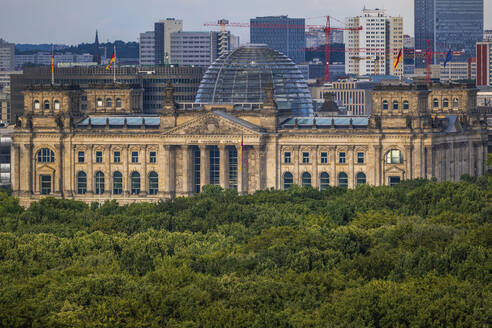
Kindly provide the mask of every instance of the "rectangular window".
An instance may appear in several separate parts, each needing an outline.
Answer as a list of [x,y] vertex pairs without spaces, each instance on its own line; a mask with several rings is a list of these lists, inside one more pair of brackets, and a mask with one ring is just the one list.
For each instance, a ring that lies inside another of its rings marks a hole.
[[322,152],[321,155],[321,164],[327,164],[328,162],[327,152]]
[[291,163],[291,153],[289,152],[285,152],[284,155],[284,163],[288,164]]
[[210,161],[209,162],[210,168],[209,166],[210,185],[220,185],[220,153],[218,147],[214,146],[209,150]]
[[303,152],[302,155],[302,163],[306,164],[309,163],[309,152]]
[[132,152],[131,155],[131,159],[132,163],[138,163],[138,152],[134,151],[136,152]]
[[45,195],[49,195],[51,192],[51,176],[49,175],[41,175],[40,178],[40,180],[41,194]]
[[103,156],[101,151],[97,151],[96,154],[96,163],[102,163],[103,157]]
[[193,162],[194,170],[194,189],[195,193],[200,193],[201,186],[200,179],[200,157],[201,157],[200,153],[200,149],[196,148],[193,152],[194,164]]
[[121,155],[119,151],[115,151],[113,155],[114,155],[113,158],[114,163],[120,163],[121,159]]
[[364,162],[364,153],[362,152],[358,152],[357,155],[357,163],[359,164],[363,164]]
[[156,163],[156,152],[152,152],[154,151],[150,152],[150,163]]
[[346,162],[346,153],[344,152],[340,152],[339,155],[339,163],[341,164],[345,164]]
[[79,151],[78,154],[78,162],[80,163],[84,163],[85,159],[85,153],[83,151]]
[[230,149],[229,150],[229,188],[232,189],[236,189],[237,191],[238,181],[238,154],[236,148],[232,148]]
[[390,176],[389,178],[389,182],[390,186],[393,186],[399,184],[401,179],[400,178],[399,176]]

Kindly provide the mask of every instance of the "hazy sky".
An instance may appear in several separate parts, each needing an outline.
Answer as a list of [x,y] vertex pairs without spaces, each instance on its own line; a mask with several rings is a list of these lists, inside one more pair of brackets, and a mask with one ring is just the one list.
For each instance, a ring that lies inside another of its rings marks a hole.
[[[253,0],[78,0],[0,0],[0,38],[17,43],[57,43],[74,44],[93,41],[95,30],[99,29],[100,41],[115,40],[136,41],[139,33],[153,29],[153,22],[165,17],[175,17],[184,20],[184,30],[207,30],[203,23],[225,18],[232,22],[248,22],[251,17],[270,15],[288,15],[292,17],[315,17],[329,15],[342,20],[346,17],[358,15],[364,5],[369,8],[385,8],[390,16],[404,16],[405,34],[413,35],[413,0]],[[485,28],[492,29],[492,0],[484,0]],[[241,42],[249,41],[249,30],[245,28],[231,28],[233,33],[241,36]],[[323,19],[308,19],[306,24],[323,24]]]

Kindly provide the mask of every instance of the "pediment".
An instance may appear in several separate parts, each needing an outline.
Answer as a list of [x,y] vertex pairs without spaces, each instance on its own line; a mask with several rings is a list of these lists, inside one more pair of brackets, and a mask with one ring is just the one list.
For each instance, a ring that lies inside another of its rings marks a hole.
[[393,165],[391,165],[391,166],[384,170],[385,174],[392,174],[390,173],[396,174],[400,174],[405,172],[405,170],[397,166]]
[[43,174],[51,174],[55,172],[55,169],[50,166],[46,164],[44,164],[37,169],[38,173]]
[[208,112],[203,114],[198,117],[169,130],[164,134],[171,135],[243,135],[241,134],[250,135],[261,135],[263,131],[261,128],[251,123],[222,112],[217,111],[215,112]]

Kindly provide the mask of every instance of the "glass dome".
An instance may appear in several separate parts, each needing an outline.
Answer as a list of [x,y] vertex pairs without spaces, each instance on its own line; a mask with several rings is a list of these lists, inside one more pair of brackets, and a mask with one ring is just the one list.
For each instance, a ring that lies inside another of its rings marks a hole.
[[239,48],[221,56],[209,67],[202,80],[196,98],[196,103],[235,103],[260,103],[264,101],[265,95],[265,87],[268,82],[272,82],[274,87],[274,97],[279,109],[291,111],[294,116],[311,116],[313,112],[312,98],[302,73],[290,59],[278,51],[269,48],[265,45],[253,44]]

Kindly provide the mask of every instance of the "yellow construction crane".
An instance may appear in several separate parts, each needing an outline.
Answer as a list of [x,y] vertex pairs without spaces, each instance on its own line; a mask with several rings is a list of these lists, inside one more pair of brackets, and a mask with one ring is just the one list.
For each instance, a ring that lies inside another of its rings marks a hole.
[[374,75],[379,75],[379,65],[380,57],[381,56],[377,55],[373,57],[371,56],[365,57],[355,56],[351,56],[350,59],[355,60],[358,64],[360,60],[374,60],[374,66],[375,64],[374,71]]

